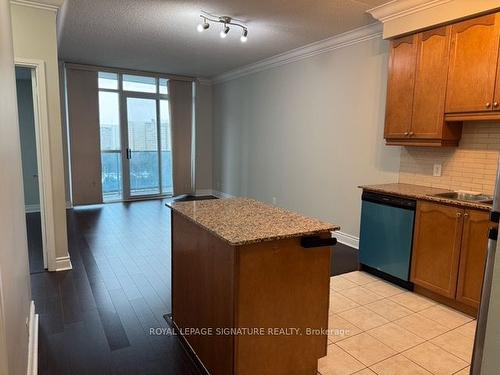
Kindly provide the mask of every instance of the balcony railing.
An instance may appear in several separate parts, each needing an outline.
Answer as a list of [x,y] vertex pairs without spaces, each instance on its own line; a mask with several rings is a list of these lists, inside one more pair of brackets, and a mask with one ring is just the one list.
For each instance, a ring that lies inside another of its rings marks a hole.
[[[130,183],[131,195],[137,195],[160,194],[160,184],[158,162],[158,152],[154,151],[132,151],[132,157],[130,161]],[[101,153],[102,177],[102,185],[103,197],[105,201],[116,200],[122,199],[122,177],[121,154],[121,150],[103,150]],[[171,151],[161,151],[161,193],[166,194],[172,193],[172,174]]]

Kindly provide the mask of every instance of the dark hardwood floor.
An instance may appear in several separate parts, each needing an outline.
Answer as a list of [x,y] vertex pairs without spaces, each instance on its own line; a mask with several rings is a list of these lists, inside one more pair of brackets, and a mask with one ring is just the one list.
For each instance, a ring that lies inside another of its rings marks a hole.
[[337,243],[333,248],[331,260],[331,275],[333,276],[353,271],[358,270],[359,264],[358,250],[355,249],[341,243]]
[[68,210],[68,231],[71,259],[74,270],[55,273],[44,272],[31,274],[32,292],[40,319],[39,346],[39,374],[199,374],[195,366],[180,344],[177,336],[167,335],[150,335],[150,328],[168,328],[163,315],[170,312],[170,213],[161,200],[130,203],[119,203]]
[[26,213],[26,221],[28,237],[29,266],[31,274],[39,272],[44,272],[43,253],[42,239],[41,224],[40,212]]
[[[150,328],[168,328],[163,315],[170,312],[170,212],[161,199],[141,202],[108,204],[68,210],[68,233],[72,270],[58,273],[38,272],[31,275],[32,294],[40,317],[39,346],[39,375],[69,374],[73,375],[86,374],[98,375],[115,374],[200,374],[175,335],[150,335]],[[332,273],[337,274],[357,269],[357,251],[340,244],[335,247],[332,259]],[[37,227],[29,222],[28,229],[30,244],[36,244]],[[30,251],[30,261],[39,266],[39,260],[31,258],[39,255],[34,251]]]

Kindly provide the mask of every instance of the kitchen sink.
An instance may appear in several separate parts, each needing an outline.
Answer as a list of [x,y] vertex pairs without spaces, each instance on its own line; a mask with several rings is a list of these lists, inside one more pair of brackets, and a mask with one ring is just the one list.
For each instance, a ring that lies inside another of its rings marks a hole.
[[430,196],[460,201],[473,202],[488,204],[490,204],[493,202],[493,198],[488,195],[471,193],[457,191],[453,192],[449,192],[434,194]]

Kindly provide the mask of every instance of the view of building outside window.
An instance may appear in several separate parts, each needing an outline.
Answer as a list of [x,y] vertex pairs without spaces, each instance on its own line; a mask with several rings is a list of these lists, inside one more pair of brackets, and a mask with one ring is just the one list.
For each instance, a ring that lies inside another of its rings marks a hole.
[[[118,73],[99,72],[99,106],[102,176],[103,201],[110,201],[123,199],[123,158],[127,158],[127,153],[122,151],[122,135],[120,131],[120,111],[125,111],[127,120],[125,131],[128,136],[129,160],[128,159],[130,188],[129,195],[138,196],[154,194],[172,194],[172,170],[169,113],[168,101],[164,96],[160,100],[157,91],[163,95],[167,93],[167,79],[159,79],[160,86],[156,88],[156,78],[128,75],[123,76],[123,88],[151,94],[151,98],[134,97],[128,92],[124,108],[120,108],[120,91],[118,91]],[[160,128],[157,127],[157,102],[159,106]]]
[[122,199],[122,157],[120,137],[120,128],[119,95],[117,92],[99,91],[99,98],[100,135],[101,151],[101,168],[103,199],[105,201]]

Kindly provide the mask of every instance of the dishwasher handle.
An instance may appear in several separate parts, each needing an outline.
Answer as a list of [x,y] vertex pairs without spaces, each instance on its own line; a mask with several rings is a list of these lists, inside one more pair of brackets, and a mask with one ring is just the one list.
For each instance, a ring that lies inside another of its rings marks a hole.
[[405,198],[398,196],[394,196],[388,195],[367,191],[363,191],[362,200],[378,204],[386,205],[405,209],[414,210],[416,209],[416,200]]

